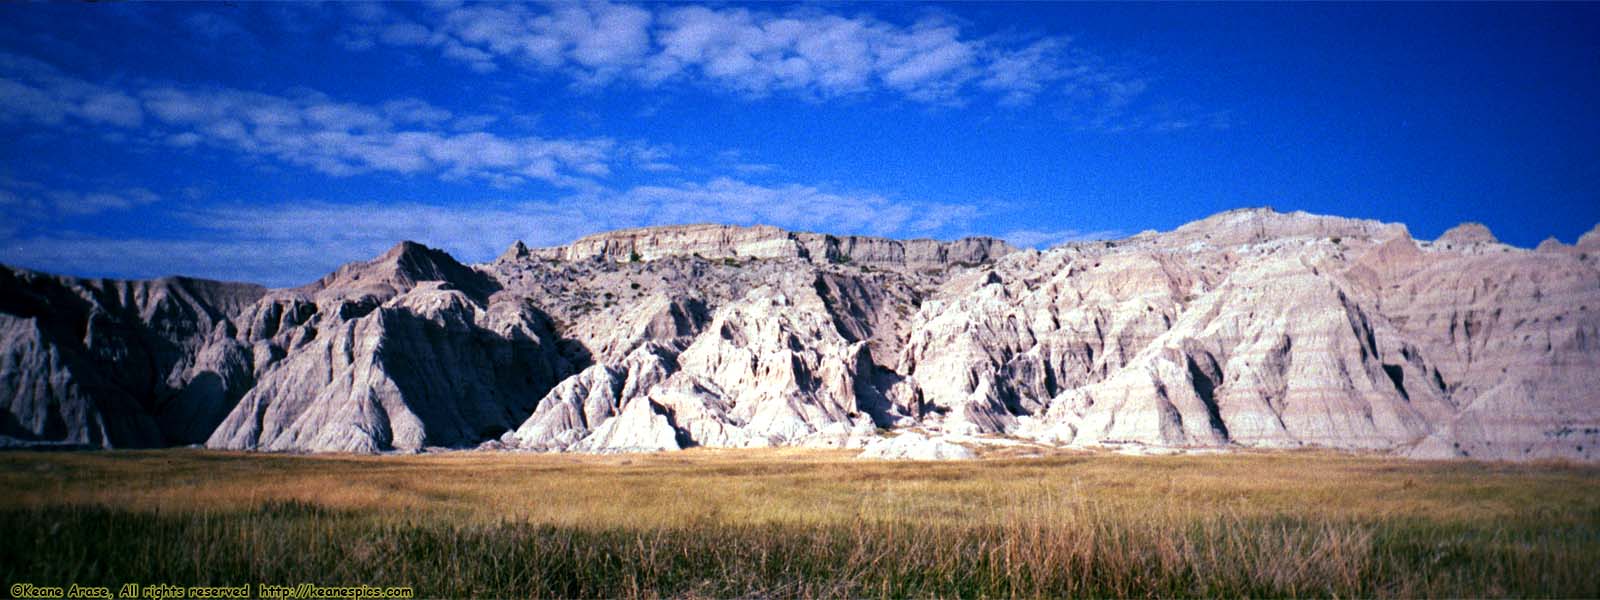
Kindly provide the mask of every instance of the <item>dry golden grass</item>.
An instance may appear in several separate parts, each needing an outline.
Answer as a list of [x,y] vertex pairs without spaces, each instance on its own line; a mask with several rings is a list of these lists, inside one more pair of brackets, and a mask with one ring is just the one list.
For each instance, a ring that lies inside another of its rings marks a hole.
[[7,490],[0,507],[94,504],[141,510],[224,510],[276,500],[298,500],[330,508],[401,514],[416,511],[487,521],[515,520],[554,525],[647,527],[679,524],[711,517],[732,522],[838,523],[861,517],[953,524],[1000,523],[1017,509],[1047,503],[1090,501],[1107,511],[1372,519],[1423,518],[1439,522],[1481,522],[1553,511],[1600,508],[1600,468],[1556,463],[1534,465],[1419,461],[1311,452],[1152,457],[1070,454],[1041,458],[942,462],[862,461],[847,452],[804,450],[695,450],[678,453],[645,455],[453,453],[406,456],[319,456],[269,455],[185,450],[59,454],[0,453],[0,486]]
[[[673,454],[608,456],[460,453],[384,457],[263,455],[191,451],[0,455],[6,546],[0,556],[17,561],[4,575],[37,579],[66,572],[55,562],[122,552],[178,555],[191,579],[318,576],[348,583],[410,583],[426,593],[453,595],[926,596],[1195,595],[1600,596],[1600,468],[1578,465],[1408,461],[1383,457],[1307,452],[1158,457],[1074,454],[935,463],[860,461],[850,453],[802,450],[724,451],[699,449]],[[132,547],[85,536],[70,557],[48,547],[51,534],[95,524],[155,539]],[[107,561],[92,577],[139,577],[172,565]],[[373,563],[386,554],[407,557],[391,565]],[[304,565],[271,558],[304,553]],[[266,555],[240,563],[234,553]]]

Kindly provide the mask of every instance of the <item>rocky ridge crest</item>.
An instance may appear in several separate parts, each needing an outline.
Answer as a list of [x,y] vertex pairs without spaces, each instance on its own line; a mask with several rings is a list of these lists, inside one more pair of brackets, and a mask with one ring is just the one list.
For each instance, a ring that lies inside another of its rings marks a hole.
[[583,237],[566,246],[528,250],[509,249],[508,256],[523,252],[530,256],[571,261],[597,258],[614,262],[655,260],[666,257],[698,256],[709,259],[760,259],[791,258],[820,263],[853,263],[883,266],[937,267],[954,263],[976,264],[986,262],[1016,250],[997,238],[973,237],[947,242],[928,239],[900,240],[860,236],[844,236],[788,231],[770,226],[750,226],[699,224],[695,225],[661,226],[619,230]]

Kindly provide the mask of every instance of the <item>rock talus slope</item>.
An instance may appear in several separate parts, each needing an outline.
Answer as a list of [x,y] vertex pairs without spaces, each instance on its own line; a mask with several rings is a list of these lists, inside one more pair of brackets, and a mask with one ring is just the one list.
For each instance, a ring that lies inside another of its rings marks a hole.
[[1001,434],[1074,447],[1245,448],[1330,447],[1429,458],[1597,458],[1600,434],[1600,233],[1590,232],[1570,246],[1551,240],[1530,251],[1501,244],[1482,224],[1464,224],[1431,241],[1413,240],[1403,225],[1258,209],[1225,212],[1166,232],[1024,252],[992,239],[902,241],[720,225],[656,227],[597,234],[563,247],[531,249],[518,242],[490,264],[464,265],[442,252],[408,242],[300,288],[281,289],[173,278],[142,282],[75,279],[0,268],[0,443],[119,448],[195,444],[231,449],[363,452],[414,451],[435,447],[610,452],[788,445],[867,448],[870,456],[952,458],[970,454],[944,440]]

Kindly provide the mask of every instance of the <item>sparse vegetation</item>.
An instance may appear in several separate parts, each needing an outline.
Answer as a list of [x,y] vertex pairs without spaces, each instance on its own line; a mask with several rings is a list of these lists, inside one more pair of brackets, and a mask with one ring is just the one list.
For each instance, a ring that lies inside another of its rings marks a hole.
[[1589,466],[1417,462],[1315,453],[1172,457],[1072,456],[927,464],[865,462],[837,452],[788,450],[729,452],[696,450],[648,457],[463,453],[380,457],[248,455],[190,451],[58,454],[0,453],[0,570],[8,582],[113,584],[128,581],[228,584],[247,581],[416,586],[420,597],[871,596],[1589,596],[1600,595],[1600,496],[1594,493],[1600,470]]

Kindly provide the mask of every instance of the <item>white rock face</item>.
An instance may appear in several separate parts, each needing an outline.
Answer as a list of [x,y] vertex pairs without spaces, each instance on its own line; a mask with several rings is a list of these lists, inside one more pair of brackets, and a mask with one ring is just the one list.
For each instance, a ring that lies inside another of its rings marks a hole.
[[908,431],[890,438],[879,439],[868,444],[859,456],[865,459],[900,460],[960,460],[976,458],[975,453],[964,446],[937,438],[930,438],[914,431]]
[[540,451],[620,452],[785,445],[872,449],[872,455],[951,457],[966,450],[948,441],[995,433],[1075,447],[1195,452],[1308,446],[1386,451],[1420,458],[1600,458],[1600,232],[1527,250],[1500,244],[1482,225],[1463,224],[1434,241],[1413,241],[1403,225],[1250,208],[1222,213],[1167,232],[1021,252],[994,240],[908,241],[789,232],[768,227],[682,226],[610,232],[548,250],[515,244],[492,263],[466,267],[441,252],[405,242],[372,261],[350,264],[305,287],[282,290],[181,279],[134,282],[91,281],[0,268],[0,445],[157,446],[204,442],[210,447],[284,451],[388,452],[444,447],[506,447]]
[[830,425],[871,419],[856,407],[856,385],[860,370],[868,364],[860,356],[865,353],[864,342],[850,343],[839,334],[818,294],[801,286],[777,286],[758,289],[718,311],[704,334],[688,347],[679,358],[684,375],[693,379],[716,396],[713,403],[726,405],[727,413],[718,416],[753,436],[775,445],[799,440]]
[[566,450],[617,413],[617,401],[624,381],[615,371],[603,365],[593,365],[576,375],[563,380],[541,401],[533,414],[520,427],[502,439],[509,445],[540,450]]
[[1124,442],[1183,447],[1234,444],[1269,447],[1311,445],[1356,448],[1390,448],[1412,443],[1430,431],[1429,422],[1452,413],[1439,388],[1428,385],[1426,366],[1405,359],[1416,351],[1402,343],[1384,322],[1374,320],[1336,284],[1299,262],[1272,262],[1239,269],[1191,307],[1125,367],[1104,380],[1067,391],[1055,399],[1044,421],[1052,425],[1050,437],[1080,446]]
[[[645,341],[615,367],[597,365],[557,386],[528,421],[504,441],[509,445],[528,448],[603,451],[664,447],[664,423],[686,444],[719,447],[760,447],[778,445],[857,446],[874,431],[874,410],[884,419],[905,418],[882,404],[862,405],[863,399],[877,400],[868,342],[847,340],[827,303],[838,292],[810,270],[801,269],[770,280],[715,310],[704,324],[660,329],[663,341]],[[631,420],[603,423],[612,413],[581,409],[585,404],[609,407],[608,401],[621,405],[650,404],[651,410],[639,408]],[[704,330],[679,353],[671,344],[682,330]],[[651,430],[644,441],[626,437],[627,423],[648,424]],[[845,328],[870,337],[871,324],[854,322]],[[668,305],[655,297],[640,304],[653,312]]]
[[[205,443],[212,448],[336,452],[416,451],[432,446],[465,447],[496,437],[522,423],[553,384],[570,371],[544,314],[519,297],[501,294],[486,297],[485,279],[439,252],[404,243],[376,261],[344,268],[312,287],[271,294],[249,310],[244,336],[264,359],[256,383]],[[356,283],[351,286],[330,285],[344,279]],[[452,282],[428,277],[452,277]]]
[[590,435],[570,448],[575,451],[597,453],[639,452],[652,452],[678,450],[683,447],[678,440],[678,433],[667,416],[647,397],[635,398],[624,406],[620,414],[605,421]]

